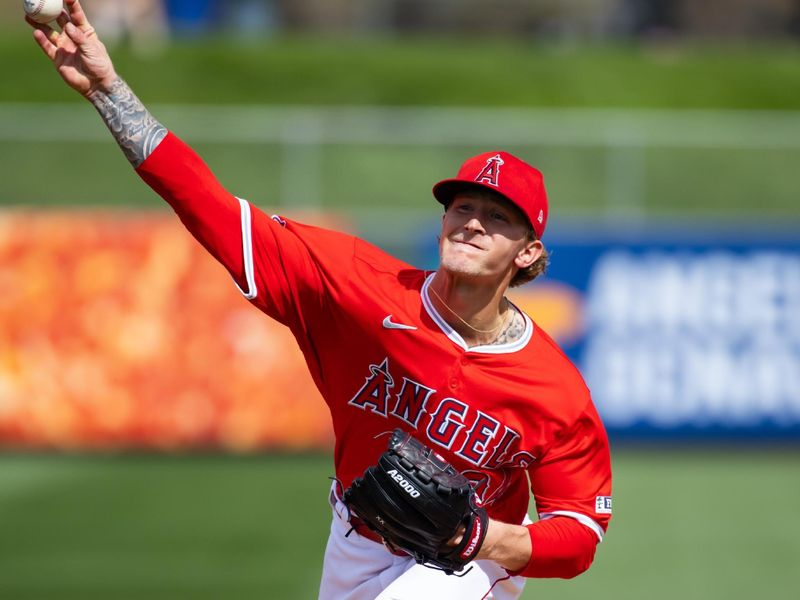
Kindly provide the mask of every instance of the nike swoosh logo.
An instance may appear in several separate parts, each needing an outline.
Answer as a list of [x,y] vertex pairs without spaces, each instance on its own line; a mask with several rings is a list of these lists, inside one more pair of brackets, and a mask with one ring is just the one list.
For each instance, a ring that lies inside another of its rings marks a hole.
[[388,314],[383,321],[383,327],[387,329],[415,330],[417,329],[417,327],[409,325],[398,323],[392,321],[392,316],[394,315]]

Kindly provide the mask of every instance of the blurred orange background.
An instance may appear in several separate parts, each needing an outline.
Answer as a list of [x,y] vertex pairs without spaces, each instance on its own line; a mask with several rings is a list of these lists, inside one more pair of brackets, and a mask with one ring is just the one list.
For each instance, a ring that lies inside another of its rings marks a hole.
[[329,447],[331,438],[328,412],[312,382],[290,332],[252,308],[237,291],[224,269],[210,258],[171,214],[155,212],[51,212],[10,211],[0,214],[0,439],[6,447],[56,448],[129,447],[168,449],[192,447],[219,447],[239,451],[278,446],[292,448]]

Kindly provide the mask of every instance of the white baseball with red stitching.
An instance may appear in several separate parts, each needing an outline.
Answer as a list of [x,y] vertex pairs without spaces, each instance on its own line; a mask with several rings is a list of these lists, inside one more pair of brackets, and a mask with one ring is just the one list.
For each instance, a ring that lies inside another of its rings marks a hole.
[[55,20],[61,13],[63,9],[63,0],[23,0],[24,9],[27,15],[33,20],[39,23],[48,23]]

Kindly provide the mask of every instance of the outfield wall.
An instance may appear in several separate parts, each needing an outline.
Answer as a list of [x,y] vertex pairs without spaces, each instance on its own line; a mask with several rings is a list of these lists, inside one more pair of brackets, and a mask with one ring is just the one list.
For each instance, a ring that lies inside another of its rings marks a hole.
[[[7,211],[0,214],[0,446],[34,448],[223,448],[240,452],[266,448],[328,448],[332,441],[327,411],[307,372],[290,333],[248,305],[226,274],[185,231],[172,215],[157,212]],[[750,230],[688,227],[612,230],[597,224],[583,228],[555,224],[547,239],[553,257],[550,273],[541,281],[514,291],[511,297],[563,346],[582,370],[613,438],[800,440],[800,236],[795,229]],[[420,266],[435,266],[437,253],[431,242],[421,244]],[[348,225],[334,218],[307,215],[308,220],[342,229]]]

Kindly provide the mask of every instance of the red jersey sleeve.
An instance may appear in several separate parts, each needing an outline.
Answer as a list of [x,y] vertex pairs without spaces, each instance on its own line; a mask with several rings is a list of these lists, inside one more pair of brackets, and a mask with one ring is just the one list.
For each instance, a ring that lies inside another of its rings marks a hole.
[[[306,244],[278,218],[271,218],[245,200],[236,198],[223,187],[200,157],[171,132],[137,170],[142,179],[168,202],[191,233],[229,272],[245,297],[265,312],[297,333],[307,331],[307,317],[304,312],[311,313],[320,310],[323,303],[322,282],[318,267]],[[342,253],[348,253],[346,239]]]
[[569,430],[562,433],[536,464],[529,470],[539,521],[528,526],[532,544],[532,557],[523,574],[532,577],[572,577],[587,569],[593,558],[596,544],[602,539],[611,517],[611,466],[607,434],[593,405],[590,401],[586,408]]
[[241,285],[244,281],[244,264],[242,250],[239,201],[222,186],[202,160],[171,132],[165,138],[136,170],[137,174],[157,193],[170,204],[186,227],[203,246],[228,269],[236,282]]

